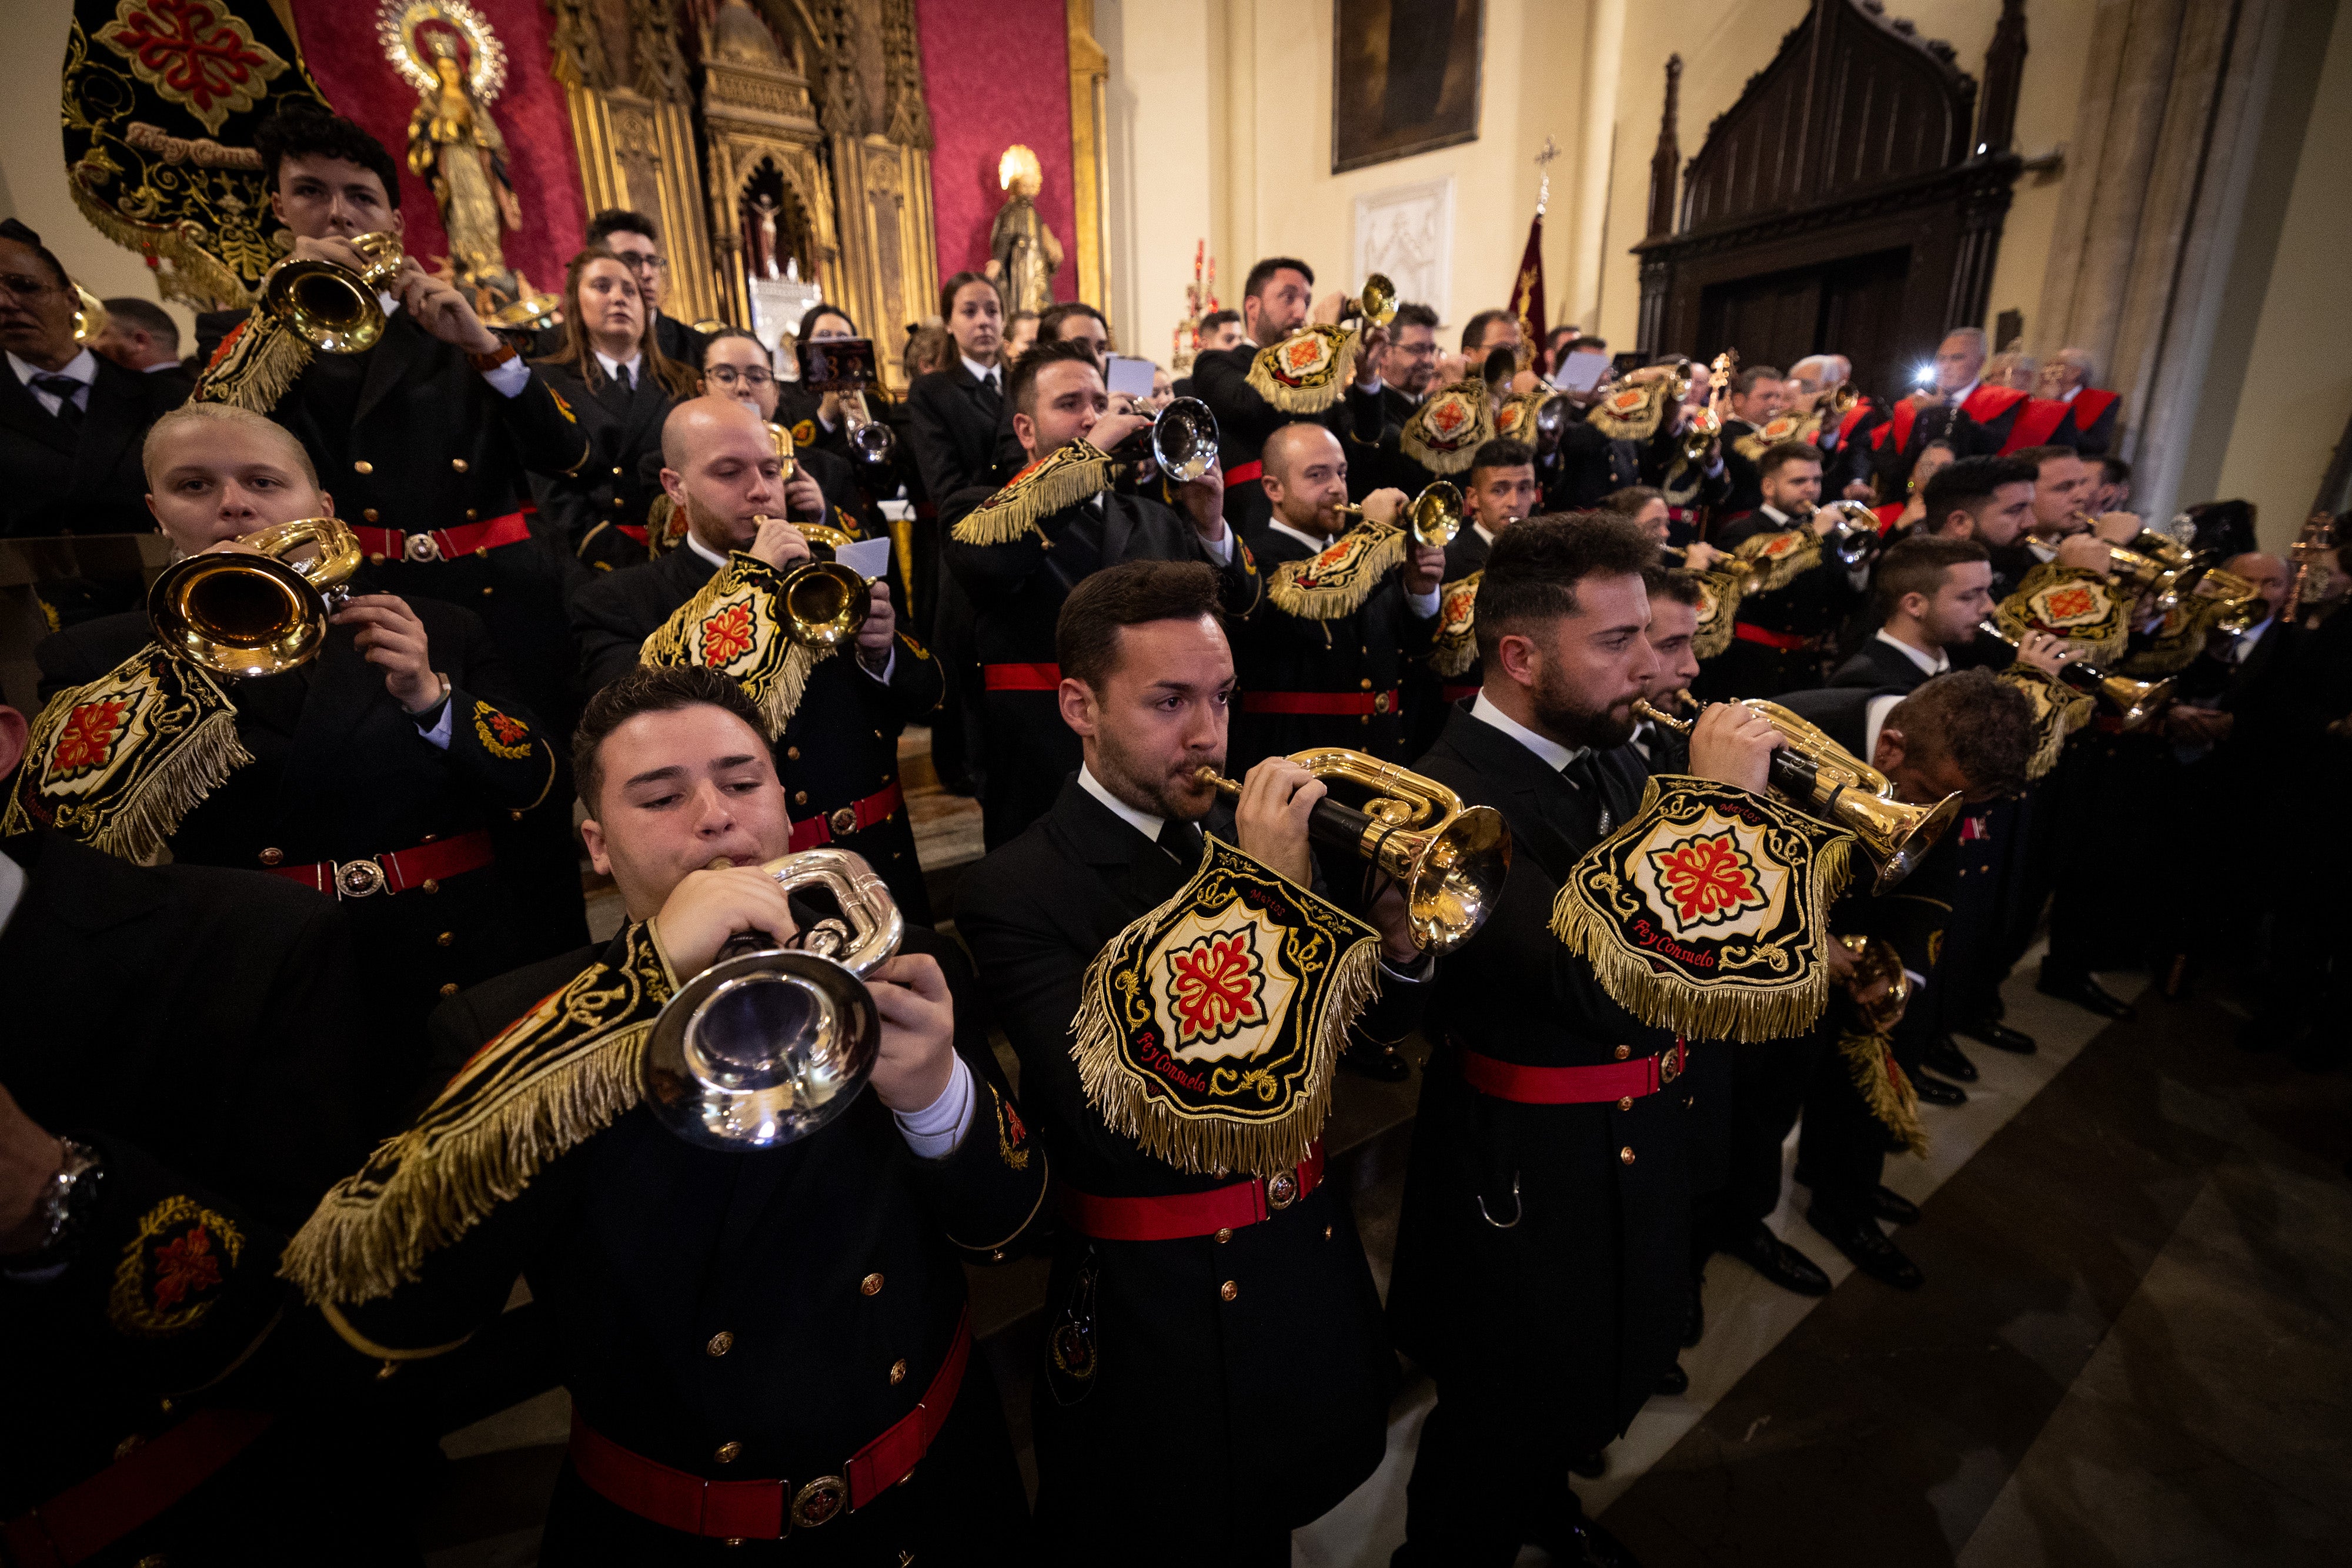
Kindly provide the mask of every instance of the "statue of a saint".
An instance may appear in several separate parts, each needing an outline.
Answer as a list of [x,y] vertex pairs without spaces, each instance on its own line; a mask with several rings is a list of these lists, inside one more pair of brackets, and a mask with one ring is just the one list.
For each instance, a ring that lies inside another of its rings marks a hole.
[[436,30],[426,36],[434,85],[425,89],[412,118],[408,138],[408,163],[412,172],[427,180],[436,199],[450,249],[450,265],[458,284],[478,290],[490,290],[510,299],[524,291],[504,260],[501,234],[521,226],[521,209],[508,171],[503,138],[487,108],[476,100],[453,33]]
[[1010,194],[992,223],[988,276],[997,283],[1007,318],[1022,310],[1042,311],[1055,302],[1050,279],[1065,260],[1062,246],[1037,212],[1033,201],[1042,188],[1042,173],[1035,153],[1025,145],[1014,144],[1006,150],[1000,162],[1000,185]]

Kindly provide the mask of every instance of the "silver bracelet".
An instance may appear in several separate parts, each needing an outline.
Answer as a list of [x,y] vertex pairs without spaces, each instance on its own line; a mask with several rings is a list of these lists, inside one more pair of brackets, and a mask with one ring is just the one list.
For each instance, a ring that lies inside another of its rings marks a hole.
[[103,1173],[100,1158],[95,1150],[71,1138],[59,1137],[64,1155],[61,1169],[52,1174],[36,1205],[34,1217],[42,1228],[40,1239],[26,1259],[37,1260],[58,1247],[72,1228],[75,1221],[88,1213],[89,1202],[76,1202],[78,1194],[84,1198],[94,1193]]

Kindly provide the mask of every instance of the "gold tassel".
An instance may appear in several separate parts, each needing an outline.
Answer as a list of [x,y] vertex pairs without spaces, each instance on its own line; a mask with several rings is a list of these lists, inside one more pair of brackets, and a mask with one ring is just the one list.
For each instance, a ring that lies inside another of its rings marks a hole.
[[[1359,336],[1353,329],[1311,323],[1291,336],[1259,351],[1253,359],[1245,382],[1276,409],[1292,413],[1319,413],[1333,405],[1352,381],[1359,350]],[[1307,350],[1307,338],[1319,340],[1319,347],[1303,370],[1290,370]]]
[[1402,529],[1374,526],[1353,530],[1313,559],[1283,562],[1269,575],[1265,592],[1276,607],[1291,615],[1308,620],[1332,620],[1354,613],[1405,557],[1405,537]]
[[814,651],[787,635],[779,573],[757,558],[738,550],[730,555],[729,566],[714,572],[701,590],[645,639],[639,659],[646,664],[665,665],[694,662],[700,653],[696,631],[722,601],[751,588],[753,593],[752,614],[768,636],[783,641],[783,652],[772,670],[756,670],[738,675],[738,681],[769,726],[768,740],[779,740],[803,697],[811,672],[835,650]]
[[68,189],[80,214],[105,237],[122,247],[171,265],[157,267],[161,293],[199,310],[249,304],[255,295],[234,270],[194,241],[193,223],[166,231],[131,223],[89,194],[79,178],[68,179]]
[[1904,1139],[1910,1154],[1924,1158],[1927,1151],[1927,1137],[1917,1115],[1916,1090],[1894,1058],[1885,1038],[1869,1034],[1844,1034],[1838,1047],[1855,1085],[1874,1118]]
[[277,406],[306,370],[310,359],[310,347],[262,308],[257,307],[221,346],[190,398],[194,402],[219,402],[266,416]]
[[93,849],[143,865],[154,863],[185,816],[237,769],[255,760],[240,742],[236,709],[230,707],[202,719],[143,787],[91,840]]
[[1042,520],[1102,492],[1108,486],[1111,460],[1108,454],[1079,439],[1032,462],[1009,482],[955,524],[950,537],[960,544],[991,546],[1010,543],[1033,531],[1043,540]]
[[2005,668],[1997,678],[2025,695],[2032,712],[2036,747],[2026,766],[2028,780],[2042,778],[2055,766],[2068,739],[2091,720],[2096,707],[2091,697],[2063,685],[2037,667],[2018,662]]

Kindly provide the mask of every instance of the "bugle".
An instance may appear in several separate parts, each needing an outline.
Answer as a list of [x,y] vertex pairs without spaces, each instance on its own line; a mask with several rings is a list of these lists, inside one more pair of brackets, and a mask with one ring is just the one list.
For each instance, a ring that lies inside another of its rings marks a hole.
[[[1770,754],[1770,793],[1841,830],[1853,833],[1878,869],[1874,892],[1884,894],[1903,882],[1947,831],[1960,811],[1961,797],[1956,792],[1932,806],[1915,806],[1895,799],[1893,783],[1885,774],[1853,756],[1822,730],[1789,708],[1762,699],[1741,699],[1743,705],[1760,714],[1781,734],[1783,743]],[[1648,702],[1637,699],[1633,706],[1637,714],[1687,737],[1696,725],[1670,716]]]
[[866,578],[832,558],[833,552],[855,542],[845,531],[817,522],[789,522],[811,546],[812,558],[785,570],[779,589],[785,631],[790,639],[812,649],[833,649],[856,637],[871,614],[871,583]]
[[1821,548],[1825,557],[1851,571],[1874,559],[1885,543],[1876,514],[1858,501],[1839,499],[1829,502],[1816,511],[1815,517],[1825,512],[1837,519],[1828,533],[1822,538]]
[[[2064,684],[2093,697],[2116,716],[2124,731],[2137,729],[2163,710],[2171,697],[2171,682],[2168,679],[2151,683],[2107,674],[2097,668],[2076,660],[2060,665],[2056,678]],[[1980,621],[1978,631],[2015,649],[2021,646],[2022,635],[1994,618]]]
[[1387,327],[1394,317],[1397,304],[1397,288],[1388,277],[1379,272],[1369,273],[1360,296],[1342,304],[1340,320],[1360,318],[1371,327]]
[[[341,608],[362,555],[357,538],[338,518],[321,517],[295,520],[259,530],[237,540],[253,551],[207,551],[175,562],[157,577],[148,594],[148,615],[155,638],[167,651],[216,674],[240,679],[275,674],[299,666],[316,656],[327,632],[329,618]],[[307,546],[317,548],[314,558],[299,561],[285,559]]]
[[317,351],[338,354],[362,352],[381,340],[387,319],[377,294],[400,273],[406,262],[399,237],[390,233],[377,232],[353,236],[348,243],[362,257],[364,268],[358,272],[333,261],[317,258],[289,258],[274,266],[262,280],[260,294],[265,307]]
[[1149,456],[1172,482],[1183,485],[1202,477],[1219,464],[1220,438],[1216,420],[1205,402],[1192,397],[1173,398],[1151,414],[1152,423],[1118,444],[1109,455],[1122,462],[1139,462]]
[[[1443,954],[1474,936],[1491,913],[1512,858],[1510,831],[1500,813],[1486,806],[1465,807],[1454,792],[1432,779],[1360,752],[1328,747],[1298,752],[1287,758],[1320,780],[1342,780],[1374,791],[1361,810],[1326,797],[1310,809],[1309,833],[1316,839],[1351,850],[1395,881],[1403,894],[1415,943]],[[1239,797],[1241,785],[1202,767],[1195,777],[1227,796]]]
[[729,940],[712,964],[682,986],[656,1017],[641,1070],[645,1103],[663,1126],[691,1144],[731,1153],[780,1146],[815,1133],[846,1109],[869,1078],[879,1052],[880,1019],[866,977],[896,953],[904,935],[904,918],[878,875],[855,852],[826,847],[779,857],[759,868],[788,891],[819,887],[832,894],[841,917],[819,919],[787,949],[764,932],[745,932]]
[[[1444,549],[1458,535],[1465,517],[1465,503],[1459,489],[1449,481],[1436,480],[1427,486],[1408,504],[1403,522],[1413,542],[1421,547]],[[1370,521],[1360,503],[1339,503],[1331,508],[1341,515]],[[1374,523],[1376,527],[1395,526]]]

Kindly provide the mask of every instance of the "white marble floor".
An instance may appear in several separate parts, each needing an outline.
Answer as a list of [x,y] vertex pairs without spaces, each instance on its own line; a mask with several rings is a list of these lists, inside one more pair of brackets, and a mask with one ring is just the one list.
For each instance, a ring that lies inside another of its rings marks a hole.
[[[1574,1482],[1589,1516],[1597,1516],[1664,1454],[1818,1302],[1780,1290],[1737,1261],[1717,1257],[1706,1272],[1706,1336],[1680,1358],[1692,1384],[1682,1397],[1654,1397],[1607,1454],[1610,1469],[1598,1479]],[[1962,1041],[1982,1075],[1963,1107],[1922,1107],[1931,1142],[1926,1158],[1892,1157],[1887,1164],[1886,1186],[1922,1203],[2067,1064],[2106,1020],[2034,991],[2040,948],[2019,964],[2003,995],[2010,1022],[2036,1039],[2040,1050],[2027,1058]],[[1387,1453],[1378,1471],[1336,1509],[1293,1536],[1294,1568],[1383,1568],[1404,1536],[1404,1489],[1423,1422],[1433,1400],[1431,1385],[1424,1379],[1412,1388],[1391,1414]],[[1769,1222],[1774,1232],[1820,1263],[1835,1285],[1853,1272],[1853,1265],[1803,1222],[1801,1188],[1791,1201],[1796,1134],[1784,1148],[1783,1202]],[[2110,975],[2102,980],[2115,994],[2129,998],[2147,984],[2144,975]],[[1522,1568],[1550,1561],[1532,1546],[1520,1558]]]

